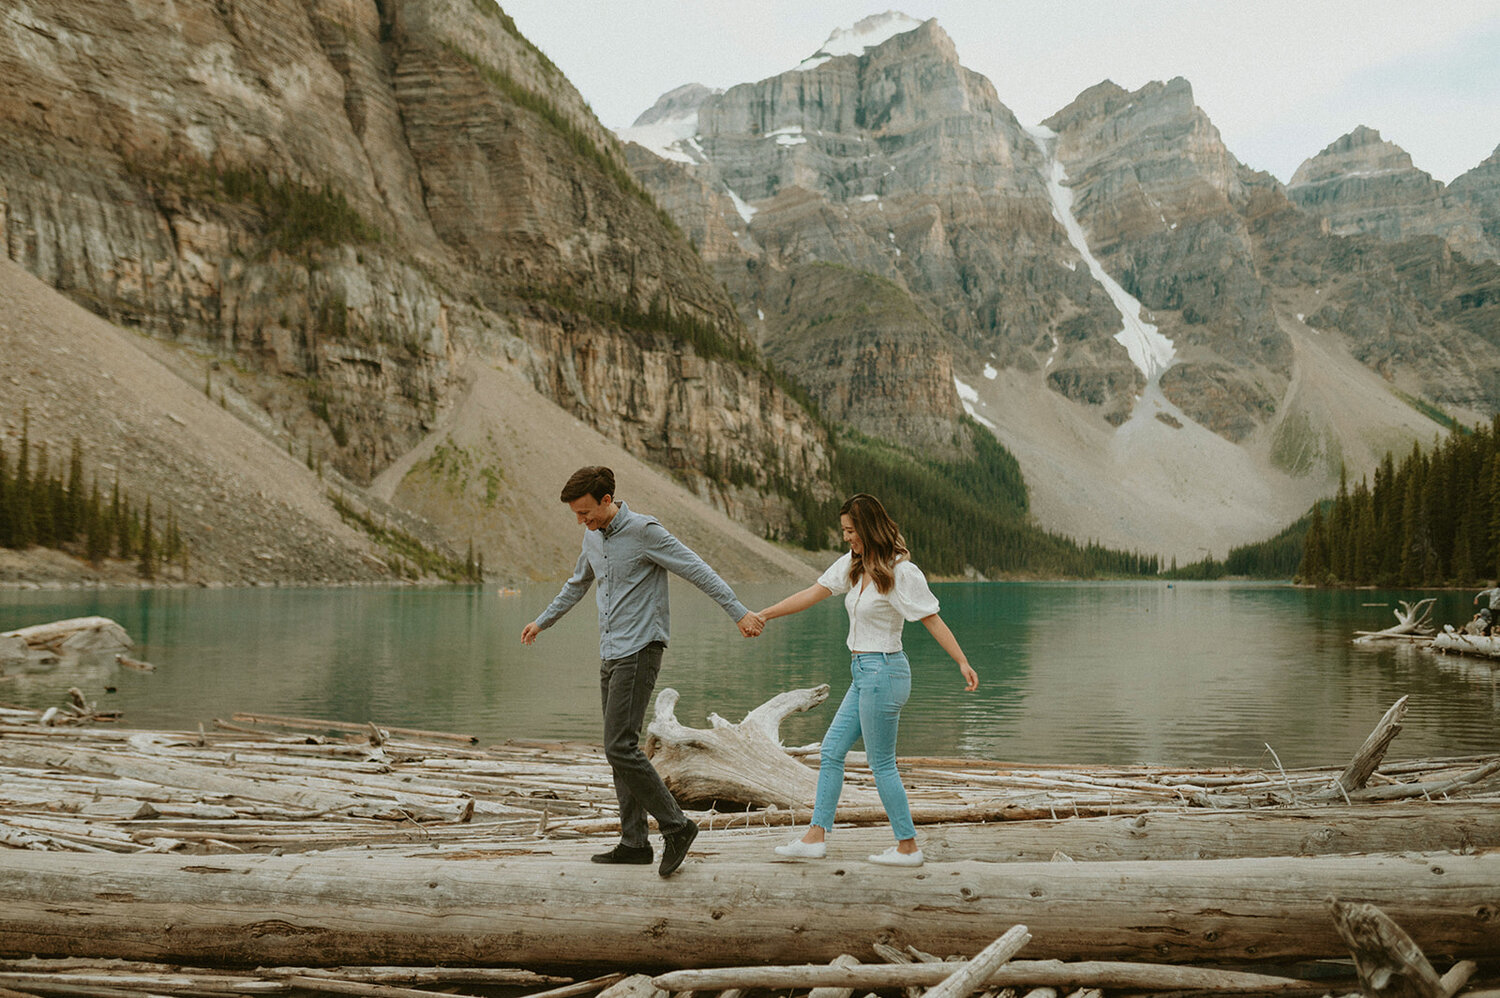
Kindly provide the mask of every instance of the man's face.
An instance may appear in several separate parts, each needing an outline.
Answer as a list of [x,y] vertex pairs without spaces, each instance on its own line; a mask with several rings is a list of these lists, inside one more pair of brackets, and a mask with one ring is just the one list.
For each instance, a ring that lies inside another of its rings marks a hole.
[[575,513],[578,523],[585,526],[588,530],[598,530],[608,524],[613,514],[612,495],[606,495],[599,501],[588,494],[568,503],[569,508]]

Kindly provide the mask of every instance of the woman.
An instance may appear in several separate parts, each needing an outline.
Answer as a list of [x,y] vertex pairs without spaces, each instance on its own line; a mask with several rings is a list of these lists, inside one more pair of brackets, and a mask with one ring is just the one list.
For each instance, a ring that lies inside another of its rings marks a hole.
[[876,498],[862,492],[849,498],[840,509],[840,524],[849,552],[836,561],[813,585],[759,612],[763,622],[800,612],[831,595],[844,593],[850,624],[847,643],[852,655],[852,682],[822,742],[815,806],[809,828],[801,838],[775,848],[779,855],[802,858],[823,858],[843,780],[845,757],[857,739],[863,736],[867,758],[898,844],[868,860],[881,865],[917,867],[923,863],[905,790],[896,767],[895,745],[900,711],[909,697],[911,681],[909,662],[902,651],[901,634],[905,620],[920,620],[959,667],[969,692],[978,688],[978,678],[949,628],[938,615],[939,605],[920,570],[912,563],[899,529]]

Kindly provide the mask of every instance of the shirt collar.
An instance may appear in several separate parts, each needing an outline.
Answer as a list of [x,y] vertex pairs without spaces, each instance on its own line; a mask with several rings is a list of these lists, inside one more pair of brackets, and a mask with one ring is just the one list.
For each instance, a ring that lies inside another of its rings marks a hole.
[[602,537],[609,538],[613,536],[620,528],[624,519],[631,515],[628,507],[624,501],[618,503],[618,511],[608,524],[600,530]]

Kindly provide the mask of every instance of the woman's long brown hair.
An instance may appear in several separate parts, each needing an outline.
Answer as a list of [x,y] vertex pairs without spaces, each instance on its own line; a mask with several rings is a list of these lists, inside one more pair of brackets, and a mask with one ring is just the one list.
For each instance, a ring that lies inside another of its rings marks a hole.
[[910,555],[898,526],[891,518],[878,499],[866,493],[858,493],[846,500],[840,508],[840,515],[848,515],[862,546],[862,552],[851,556],[850,587],[859,585],[861,576],[868,573],[880,594],[888,593],[894,587],[894,565],[901,559]]

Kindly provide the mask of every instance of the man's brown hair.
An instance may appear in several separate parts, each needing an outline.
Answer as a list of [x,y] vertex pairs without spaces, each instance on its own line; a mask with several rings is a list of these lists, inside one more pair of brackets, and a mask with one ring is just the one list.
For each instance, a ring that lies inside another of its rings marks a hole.
[[615,487],[614,474],[610,468],[602,466],[586,466],[576,470],[563,487],[560,498],[563,503],[570,503],[587,495],[592,496],[596,502],[602,502],[606,496],[613,496]]

